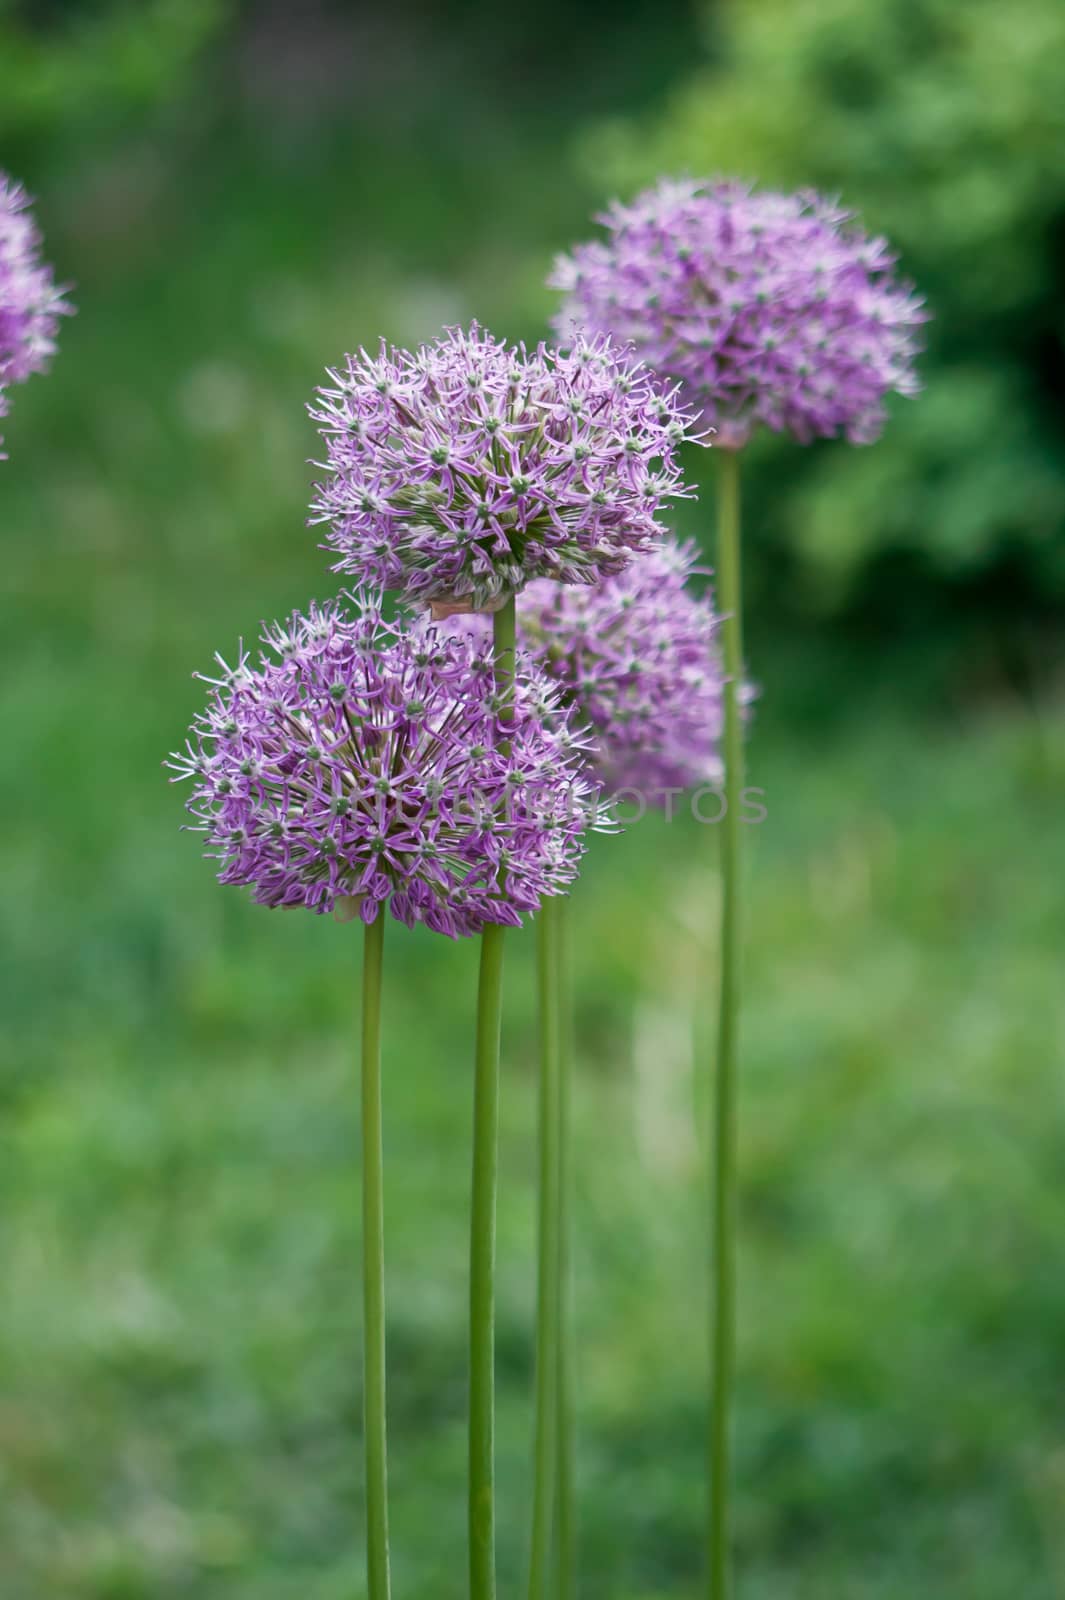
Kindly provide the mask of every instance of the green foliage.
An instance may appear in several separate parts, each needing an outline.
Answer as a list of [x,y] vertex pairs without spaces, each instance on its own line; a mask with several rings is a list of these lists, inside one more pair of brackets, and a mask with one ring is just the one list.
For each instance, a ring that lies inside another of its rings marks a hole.
[[[347,1600],[362,1593],[355,1018],[359,935],[324,918],[272,916],[218,889],[175,828],[178,803],[154,767],[180,685],[144,638],[121,641],[122,661],[85,663],[60,720],[53,679],[21,680],[6,709],[7,741],[24,773],[59,772],[44,831],[7,784],[2,856],[11,938],[3,961],[20,1030],[5,1056],[34,1069],[4,1105],[5,1316],[1,1318],[4,1600],[166,1600]],[[900,1593],[949,1600],[1054,1600],[1065,1581],[1057,1404],[1065,1288],[1052,1270],[1062,1225],[1061,984],[1061,749],[1045,749],[1024,723],[906,729],[887,719],[809,749],[776,737],[774,758],[754,755],[771,819],[752,834],[750,1005],[745,1024],[739,1535],[745,1592],[764,1600],[895,1600]],[[708,830],[655,823],[596,845],[576,907],[579,1080],[576,1108],[582,1591],[591,1600],[695,1600],[701,1527],[704,1203],[692,1130],[691,1028],[697,951],[677,962],[675,935],[712,917],[715,841]],[[397,1588],[414,1600],[461,1600],[464,1578],[465,1263],[475,949],[392,927],[387,931],[385,1089],[393,1537]],[[531,1404],[536,1089],[531,938],[510,941],[501,1159],[499,1348],[501,1577],[510,1593],[520,1586],[527,1529]],[[85,795],[86,761],[125,778],[121,814],[97,823],[95,871],[61,820]],[[155,625],[172,632],[174,604],[160,594]],[[208,564],[207,536],[188,528],[193,556]]]
[[913,403],[900,403],[882,441],[870,449],[820,448],[802,455],[781,443],[766,463],[775,485],[759,492],[764,523],[802,563],[800,593],[820,611],[839,608],[884,554],[916,553],[926,579],[948,585],[990,578],[1007,566],[1021,569],[1031,593],[1065,595],[1065,311],[1059,255],[1065,231],[1065,11],[1057,0],[976,0],[965,6],[942,0],[762,0],[721,9],[714,63],[697,71],[656,119],[600,124],[586,136],[580,161],[601,186],[629,191],[665,171],[733,173],[770,185],[814,185],[839,194],[875,229],[888,234],[934,313],[923,371],[927,391]]
[[13,0],[0,0],[0,139],[53,140],[101,122],[111,125],[129,112],[142,111],[173,93],[205,42],[231,13],[232,0],[148,0],[140,5],[126,0],[77,8],[67,17],[63,7],[26,7]]

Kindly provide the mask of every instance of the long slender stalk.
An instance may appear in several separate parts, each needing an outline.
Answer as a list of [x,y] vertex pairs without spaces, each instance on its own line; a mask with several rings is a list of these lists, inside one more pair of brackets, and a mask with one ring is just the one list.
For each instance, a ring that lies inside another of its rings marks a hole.
[[380,911],[364,932],[361,1038],[361,1125],[362,1153],[364,1342],[364,1424],[367,1536],[367,1579],[369,1600],[388,1600],[390,1589],[387,1494],[385,1310],[380,1021],[384,918]]
[[540,1042],[538,1276],[536,1351],[536,1398],[532,1530],[528,1590],[529,1600],[543,1600],[551,1550],[556,1497],[557,1446],[556,1441],[560,1306],[560,1116],[560,1032],[559,981],[561,975],[557,942],[560,900],[552,896],[544,899],[537,917],[537,951]]
[[557,903],[555,940],[559,977],[559,1092],[558,1096],[559,1200],[559,1270],[556,1411],[557,1488],[553,1600],[572,1600],[575,1583],[576,1528],[575,1524],[574,1459],[571,1197],[572,1179],[571,1120],[573,1049],[573,1000],[569,933],[570,921],[568,900],[560,898]]
[[[516,606],[513,595],[493,616],[493,667],[496,689],[502,703],[500,714],[501,721],[506,724],[512,722],[516,647]],[[503,740],[501,747],[509,751],[509,744]]]
[[476,1035],[470,1286],[469,1479],[470,1600],[495,1600],[494,1486],[494,1306],[495,1212],[497,1171],[498,1086],[504,938],[503,925],[488,925],[482,933]]
[[740,803],[744,781],[742,733],[739,694],[742,678],[742,641],[739,453],[722,449],[717,452],[717,598],[721,613],[726,684],[724,694],[725,813],[721,825],[722,910],[721,915],[719,1023],[716,1067],[711,1110],[712,1131],[711,1220],[712,1239],[711,1382],[709,1433],[708,1579],[710,1600],[728,1600],[731,1583],[730,1518],[731,1437],[735,1355],[737,1045],[740,999],[741,923],[741,848]]
[[[468,1519],[470,1600],[495,1600],[494,1423],[494,1292],[498,1125],[498,1098],[504,942],[503,924],[489,924],[482,932],[476,1030],[470,1260],[470,1341]],[[513,597],[494,615],[493,644],[495,685],[501,702],[500,721],[504,726],[512,720],[516,621]]]

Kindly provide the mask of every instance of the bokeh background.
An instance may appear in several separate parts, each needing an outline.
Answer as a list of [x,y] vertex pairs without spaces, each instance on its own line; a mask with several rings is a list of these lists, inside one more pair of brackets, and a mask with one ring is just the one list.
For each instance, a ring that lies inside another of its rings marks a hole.
[[[53,373],[15,393],[0,479],[4,586],[0,1102],[0,1591],[6,1600],[351,1600],[362,1593],[354,932],[324,919],[274,917],[215,885],[159,766],[202,699],[190,672],[333,582],[304,522],[316,440],[303,408],[325,365],[361,341],[414,341],[474,315],[507,337],[539,337],[552,303],[543,283],[553,252],[588,234],[590,213],[663,171],[718,172],[835,190],[893,238],[934,310],[921,398],[899,406],[875,448],[758,441],[747,469],[751,670],[762,688],[749,757],[770,817],[750,834],[751,910],[743,1088],[738,1550],[744,1600],[1050,1600],[1065,1593],[1065,905],[1063,608],[1065,604],[1065,15],[1058,0],[764,0],[706,7],[653,1],[356,5],[212,0],[5,0],[0,5],[0,161],[35,191],[50,256],[78,302]],[[654,820],[594,846],[577,901],[577,1257],[582,1595],[588,1600],[661,1600],[698,1595],[702,1468],[704,1198],[694,1120],[693,1037],[713,991],[714,831]],[[395,1592],[406,1600],[458,1600],[464,1588],[465,1313],[472,949],[396,928],[388,934],[386,1123]],[[532,1372],[534,1036],[529,934],[511,940],[503,1106],[499,1310],[501,1593],[519,1592],[527,1533]],[[680,521],[713,548],[709,498]]]

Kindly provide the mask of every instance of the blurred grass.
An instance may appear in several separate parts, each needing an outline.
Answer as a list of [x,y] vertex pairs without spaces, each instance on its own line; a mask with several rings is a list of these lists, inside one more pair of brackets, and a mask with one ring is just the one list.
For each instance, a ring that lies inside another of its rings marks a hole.
[[[301,408],[326,361],[380,332],[409,341],[475,313],[507,336],[539,332],[542,264],[598,199],[559,181],[560,135],[501,122],[440,140],[256,149],[193,137],[177,155],[147,139],[40,176],[45,227],[79,304],[53,377],[17,394],[2,481],[9,607],[3,638],[0,1188],[5,1276],[0,1338],[0,1588],[5,1600],[345,1599],[361,1593],[357,1140],[353,1048],[358,936],[323,919],[273,917],[216,888],[159,767],[201,698],[188,672],[332,582],[302,523],[315,439]],[[814,637],[761,646],[753,668],[764,689],[750,756],[770,817],[751,833],[751,951],[745,1035],[739,1541],[745,1600],[1049,1600],[1065,1591],[1060,1351],[1065,1336],[1062,907],[1064,735],[1060,706],[926,697],[920,653],[863,657]],[[715,879],[713,830],[650,819],[621,839],[596,842],[578,898],[578,1240],[583,1594],[592,1600],[695,1596],[702,1497],[703,1204],[692,1124],[694,1000],[707,994]],[[473,950],[395,927],[388,932],[386,1108],[395,1593],[441,1600],[462,1595],[467,1171]],[[511,941],[503,1107],[499,1306],[501,1593],[514,1593],[523,1573],[530,1443],[534,1068],[529,934]]]

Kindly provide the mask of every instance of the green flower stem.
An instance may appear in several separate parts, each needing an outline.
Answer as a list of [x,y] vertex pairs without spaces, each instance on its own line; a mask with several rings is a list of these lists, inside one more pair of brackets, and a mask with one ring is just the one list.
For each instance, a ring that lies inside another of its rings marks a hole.
[[[513,720],[513,705],[516,641],[516,609],[515,600],[512,595],[493,616],[493,659],[494,677],[497,693],[502,703],[500,718],[506,724]],[[505,740],[502,745],[504,752],[509,751],[509,744]]]
[[556,1396],[556,1512],[554,1585],[551,1591],[552,1600],[572,1600],[575,1582],[575,1547],[573,1373],[571,1202],[571,1111],[573,1047],[573,1002],[569,931],[569,901],[560,897],[555,903],[559,1004],[558,1183],[559,1279]]
[[725,814],[722,820],[721,861],[722,887],[718,1048],[711,1111],[711,1381],[708,1444],[709,1486],[708,1527],[709,1600],[727,1600],[731,1589],[730,1514],[731,1436],[735,1354],[736,1170],[736,1088],[741,946],[741,856],[740,801],[744,782],[742,732],[739,693],[742,680],[742,647],[739,453],[722,449],[713,453],[717,459],[717,600],[721,615],[726,682],[724,693]]
[[367,1576],[369,1600],[387,1600],[390,1592],[387,1493],[385,1309],[380,1020],[384,916],[380,910],[364,931],[361,1037],[361,1108],[363,1235],[365,1484],[367,1529]]
[[560,1036],[558,923],[561,901],[554,897],[546,897],[537,916],[538,993],[540,1036],[538,1273],[536,1352],[536,1399],[532,1529],[528,1593],[530,1600],[543,1600],[552,1544],[552,1529],[555,1506],[557,1458],[556,1435],[560,1289],[560,1202],[559,1173]]
[[[471,1600],[495,1600],[494,1430],[494,1291],[496,1198],[498,1155],[498,1099],[504,943],[504,925],[491,923],[482,932],[476,1028],[470,1259],[470,1331],[468,1532]],[[501,702],[500,719],[504,725],[512,720],[516,621],[513,596],[493,618],[495,684]]]
[[470,1284],[469,1489],[470,1600],[495,1600],[494,1494],[494,1300],[495,1206],[497,1169],[498,1089],[504,938],[503,925],[488,925],[482,933],[476,1035]]

